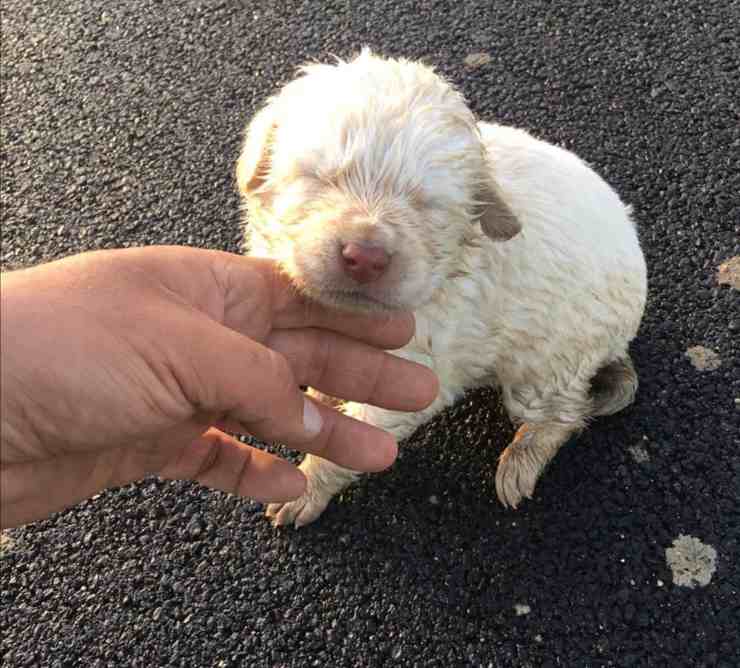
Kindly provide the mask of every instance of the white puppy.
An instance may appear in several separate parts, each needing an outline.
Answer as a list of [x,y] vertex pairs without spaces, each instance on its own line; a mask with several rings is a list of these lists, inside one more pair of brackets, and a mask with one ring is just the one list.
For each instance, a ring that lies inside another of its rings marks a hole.
[[[460,93],[427,66],[408,61],[383,59],[366,51],[351,62],[303,67],[301,76],[284,87],[251,121],[237,168],[237,181],[248,211],[248,244],[253,255],[277,259],[301,291],[318,301],[341,308],[368,311],[415,310],[416,337],[397,354],[435,369],[442,389],[432,407],[410,415],[364,405],[346,404],[344,411],[404,438],[471,387],[497,383],[511,418],[520,428],[500,459],[495,483],[500,501],[513,507],[532,494],[538,477],[561,446],[594,416],[615,413],[632,402],[638,381],[627,351],[640,323],[646,299],[646,267],[629,210],[610,187],[574,154],[534,138],[522,130],[476,121]],[[267,512],[276,525],[304,525],[318,518],[332,497],[354,480],[357,474],[309,454],[300,465],[308,481],[307,492],[295,502],[271,505]]]

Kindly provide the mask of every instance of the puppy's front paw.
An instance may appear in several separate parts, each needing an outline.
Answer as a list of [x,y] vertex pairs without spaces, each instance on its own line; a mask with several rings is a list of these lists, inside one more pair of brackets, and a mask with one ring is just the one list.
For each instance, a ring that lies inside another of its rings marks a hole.
[[536,433],[528,429],[527,425],[522,425],[517,432],[512,442],[501,454],[496,475],[496,484],[497,496],[504,506],[516,509],[523,498],[531,498],[538,478],[544,467],[538,460],[536,449]]
[[333,496],[331,492],[316,485],[309,478],[306,490],[302,496],[290,502],[269,504],[266,510],[266,515],[272,522],[275,527],[284,526],[292,524],[297,528],[309,524],[318,518],[324,511]]
[[272,521],[274,526],[283,526],[292,524],[297,528],[313,522],[321,515],[334,495],[338,494],[357,477],[357,473],[343,468],[331,462],[309,454],[304,459],[299,468],[303,473],[306,479],[306,488],[303,495],[296,500],[285,503],[274,503],[267,506],[266,514]]

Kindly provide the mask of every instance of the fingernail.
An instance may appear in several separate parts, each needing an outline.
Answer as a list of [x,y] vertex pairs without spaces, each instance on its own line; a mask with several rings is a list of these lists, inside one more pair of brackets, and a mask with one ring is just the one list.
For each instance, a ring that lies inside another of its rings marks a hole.
[[310,436],[315,436],[319,434],[323,427],[323,419],[316,405],[309,398],[304,398],[304,402],[303,421],[304,427]]

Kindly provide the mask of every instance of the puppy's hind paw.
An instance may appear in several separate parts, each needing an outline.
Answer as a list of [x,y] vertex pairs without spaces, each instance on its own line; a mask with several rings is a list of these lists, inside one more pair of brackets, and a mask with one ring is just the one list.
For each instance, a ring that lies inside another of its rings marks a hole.
[[266,510],[266,516],[271,519],[273,526],[279,527],[293,524],[297,529],[316,520],[323,512],[331,499],[331,495],[326,496],[316,492],[308,492],[291,502],[269,504]]
[[517,508],[523,498],[531,498],[538,478],[542,469],[538,464],[531,450],[535,445],[535,433],[527,430],[524,424],[518,431],[513,441],[500,456],[496,477],[496,489],[499,500],[506,507]]

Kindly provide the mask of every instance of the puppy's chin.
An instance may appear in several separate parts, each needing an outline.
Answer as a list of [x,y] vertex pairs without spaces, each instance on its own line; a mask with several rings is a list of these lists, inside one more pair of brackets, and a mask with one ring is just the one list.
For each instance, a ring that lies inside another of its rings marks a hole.
[[360,313],[379,314],[401,311],[411,310],[413,306],[401,302],[391,294],[370,295],[361,290],[345,289],[335,289],[314,286],[305,282],[297,282],[297,286],[305,295],[318,302],[335,309]]
[[369,314],[384,314],[401,311],[410,311],[414,310],[427,300],[427,296],[423,295],[424,299],[416,299],[417,295],[405,295],[401,289],[384,289],[379,286],[358,286],[338,285],[334,282],[313,278],[300,271],[293,271],[289,273],[296,288],[307,297],[326,306],[339,310]]

